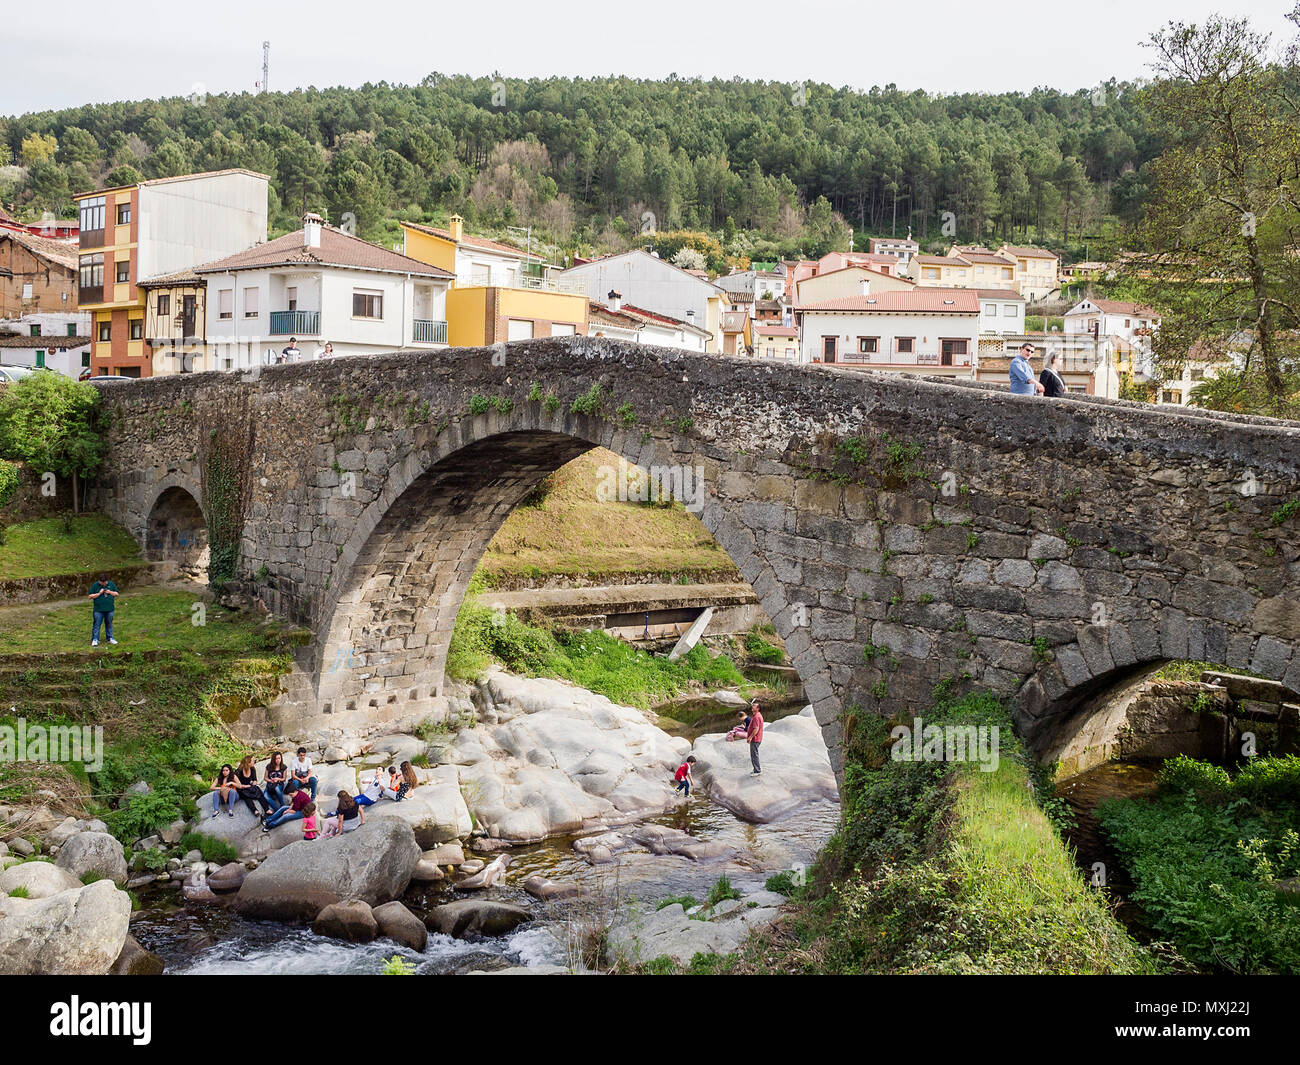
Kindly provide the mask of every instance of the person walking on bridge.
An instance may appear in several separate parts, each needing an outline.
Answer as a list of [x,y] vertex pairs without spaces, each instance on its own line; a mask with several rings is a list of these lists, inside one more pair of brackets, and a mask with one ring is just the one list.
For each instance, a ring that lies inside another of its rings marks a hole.
[[764,724],[758,701],[755,697],[751,705],[751,714],[747,728],[746,737],[749,747],[752,768],[755,775],[761,774],[759,750],[763,737],[763,728]]
[[1035,353],[1035,348],[1030,342],[1024,342],[1009,366],[1010,390],[1012,394],[1034,395],[1044,393],[1044,386],[1034,376],[1030,360]]

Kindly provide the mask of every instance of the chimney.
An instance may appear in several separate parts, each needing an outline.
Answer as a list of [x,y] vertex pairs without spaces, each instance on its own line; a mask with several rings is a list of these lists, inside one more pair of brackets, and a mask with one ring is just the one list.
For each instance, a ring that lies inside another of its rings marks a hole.
[[864,297],[870,295],[870,278],[863,278],[860,282],[861,295]]
[[695,313],[694,309],[688,309],[686,312],[685,319],[687,324],[694,325]]
[[607,295],[608,307],[609,311],[617,312],[621,310],[622,300],[621,293],[615,290],[610,290]]
[[463,217],[453,214],[449,220],[449,232],[452,239],[458,243],[461,241],[463,229]]
[[321,233],[323,221],[320,215],[308,212],[303,217],[303,242],[304,248],[319,248],[321,244]]

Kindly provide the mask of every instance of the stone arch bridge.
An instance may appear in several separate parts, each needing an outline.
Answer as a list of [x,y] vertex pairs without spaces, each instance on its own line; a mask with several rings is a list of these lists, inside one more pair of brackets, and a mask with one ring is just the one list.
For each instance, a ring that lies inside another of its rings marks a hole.
[[279,699],[253,731],[283,739],[330,727],[389,728],[440,712],[447,645],[471,573],[503,518],[552,470],[597,444],[643,467],[703,472],[700,517],[754,588],[804,681],[838,774],[842,766],[843,714],[851,708],[890,713],[927,709],[936,687],[984,686],[1010,698],[1018,726],[1038,750],[1090,695],[1149,663],[1184,657],[1253,670],[1300,690],[1300,538],[1290,502],[1300,498],[1300,424],[1085,399],[1051,401],[932,380],[706,356],[583,337],[315,362],[234,374],[204,373],[103,388],[112,417],[107,460],[97,487],[101,507],[145,542],[164,526],[173,540],[185,493],[206,519],[212,561],[274,610],[308,624],[314,633]]

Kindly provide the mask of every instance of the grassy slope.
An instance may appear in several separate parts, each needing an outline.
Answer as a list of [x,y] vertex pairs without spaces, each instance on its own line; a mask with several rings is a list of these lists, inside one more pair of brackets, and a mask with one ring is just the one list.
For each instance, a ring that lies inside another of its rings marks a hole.
[[[246,706],[263,704],[277,693],[279,676],[291,667],[290,644],[303,635],[210,606],[203,626],[191,625],[193,595],[149,588],[121,599],[119,647],[88,648],[89,609],[80,605],[49,608],[44,615],[32,616],[28,607],[6,608],[0,618],[0,713],[10,707],[30,723],[103,726],[106,762],[102,772],[88,776],[78,767],[0,764],[0,802],[21,802],[39,788],[54,791],[59,809],[102,813],[125,843],[176,817],[195,786],[194,773],[206,776],[221,762],[241,754],[222,724]],[[143,778],[155,788],[154,796],[131,800],[109,813],[109,806],[125,788]],[[19,625],[6,625],[5,617],[21,617]]]
[[562,467],[553,477],[554,486],[540,506],[521,506],[511,514],[491,542],[479,568],[490,582],[548,575],[581,576],[611,576],[648,573],[688,574],[704,580],[733,580],[734,564],[696,517],[682,507],[598,500],[599,468],[617,466],[619,458],[605,449],[594,449]]
[[63,518],[55,516],[8,526],[5,542],[0,548],[0,579],[54,576],[72,573],[90,573],[99,569],[111,569],[144,564],[140,558],[138,546],[127,532],[102,515],[88,514],[72,518],[72,532],[65,532]]

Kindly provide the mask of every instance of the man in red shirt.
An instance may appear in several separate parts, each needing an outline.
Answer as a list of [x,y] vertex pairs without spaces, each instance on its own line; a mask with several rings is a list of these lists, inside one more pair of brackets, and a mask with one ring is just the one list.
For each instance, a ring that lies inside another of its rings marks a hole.
[[751,705],[751,714],[746,734],[754,774],[761,774],[759,754],[759,747],[763,738],[763,720],[758,702],[755,698]]

